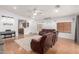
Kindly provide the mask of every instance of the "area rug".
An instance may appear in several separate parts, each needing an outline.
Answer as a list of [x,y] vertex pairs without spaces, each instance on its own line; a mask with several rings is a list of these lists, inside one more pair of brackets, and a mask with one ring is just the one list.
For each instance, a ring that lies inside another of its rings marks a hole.
[[24,39],[15,40],[16,43],[20,46],[27,51],[31,51],[31,45],[30,44],[32,39],[28,38],[22,38]]
[[38,40],[41,36],[37,35],[35,35],[30,37],[29,37],[16,40],[15,41],[16,43],[27,51],[31,51],[31,46],[30,43],[31,45],[31,40],[34,39]]

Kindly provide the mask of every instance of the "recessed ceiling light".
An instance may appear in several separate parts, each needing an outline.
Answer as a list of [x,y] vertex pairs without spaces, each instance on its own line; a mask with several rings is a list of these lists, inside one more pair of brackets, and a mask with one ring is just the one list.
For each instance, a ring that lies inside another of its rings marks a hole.
[[37,13],[33,13],[33,15],[37,15]]
[[14,9],[16,9],[15,5],[13,8]]
[[60,11],[57,9],[54,11],[57,13]]

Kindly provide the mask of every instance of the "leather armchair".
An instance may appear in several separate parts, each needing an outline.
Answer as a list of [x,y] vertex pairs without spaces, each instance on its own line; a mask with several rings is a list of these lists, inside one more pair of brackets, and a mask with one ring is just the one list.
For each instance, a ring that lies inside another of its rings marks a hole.
[[42,42],[44,42],[46,38],[45,34],[44,37],[43,35],[40,41],[39,41],[32,39],[31,44],[31,48],[34,52],[42,54],[45,53],[43,51],[44,43]]
[[55,44],[57,40],[57,31],[53,32],[50,32],[44,35],[41,35],[43,36],[39,39],[41,40],[39,41],[32,39],[31,44],[31,48],[34,52],[42,54],[46,53],[48,50],[50,48],[55,45]]

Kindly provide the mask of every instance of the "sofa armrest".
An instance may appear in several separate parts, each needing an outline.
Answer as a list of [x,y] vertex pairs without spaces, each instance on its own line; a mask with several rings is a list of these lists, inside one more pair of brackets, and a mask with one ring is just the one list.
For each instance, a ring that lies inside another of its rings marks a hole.
[[31,40],[35,43],[39,43],[41,41],[39,40],[33,39]]

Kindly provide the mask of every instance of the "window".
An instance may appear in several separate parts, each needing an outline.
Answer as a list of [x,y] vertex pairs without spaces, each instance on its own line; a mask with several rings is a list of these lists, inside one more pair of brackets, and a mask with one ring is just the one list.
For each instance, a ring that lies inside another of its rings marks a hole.
[[59,22],[61,23],[57,23],[57,30],[60,32],[71,32],[71,22]]

